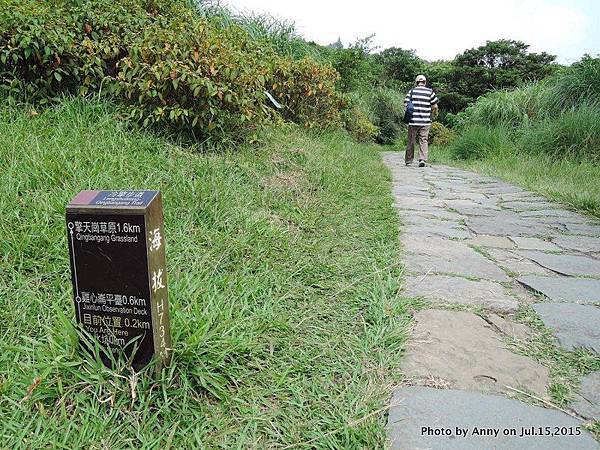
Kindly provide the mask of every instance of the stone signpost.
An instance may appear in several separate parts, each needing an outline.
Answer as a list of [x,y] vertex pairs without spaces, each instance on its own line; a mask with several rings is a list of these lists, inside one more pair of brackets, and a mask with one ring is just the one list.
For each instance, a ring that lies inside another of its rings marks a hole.
[[103,346],[107,353],[101,356],[107,366],[111,366],[109,353],[116,357],[120,354],[132,359],[132,364],[136,371],[147,365],[155,356],[158,370],[169,362],[171,348],[162,199],[159,191],[82,191],[71,200],[66,209],[67,235],[70,254],[76,322]]

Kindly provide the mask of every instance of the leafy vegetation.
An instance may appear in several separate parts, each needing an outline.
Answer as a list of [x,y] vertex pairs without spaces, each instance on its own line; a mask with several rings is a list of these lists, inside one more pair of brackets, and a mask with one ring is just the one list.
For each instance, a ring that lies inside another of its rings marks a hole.
[[[335,127],[340,125],[340,110],[344,104],[332,85],[335,81],[331,66],[308,58],[298,61],[282,55],[281,45],[264,46],[265,37],[257,37],[235,21],[226,26],[212,14],[210,20],[183,1],[161,0],[150,2],[143,0],[76,2],[2,0],[0,23],[0,89],[12,99],[49,103],[64,94],[85,95],[103,93],[115,101],[127,117],[144,125],[191,134],[197,141],[221,144],[255,137],[257,131],[275,115],[267,105],[264,91],[275,89],[286,102],[285,117],[307,126]],[[274,36],[274,29],[264,28],[264,34]],[[282,35],[277,40],[291,39],[290,35]]]
[[489,41],[483,46],[467,50],[455,58],[452,62],[452,69],[444,80],[447,84],[447,91],[458,93],[464,103],[450,104],[447,99],[441,106],[455,113],[465,108],[468,104],[473,102],[480,96],[490,91],[517,87],[524,82],[541,80],[553,72],[555,56],[544,53],[539,54],[528,52],[528,45],[519,41],[501,39],[496,41]]
[[[254,140],[261,128],[281,118],[309,128],[345,128],[361,139],[373,139],[380,143],[391,144],[398,140],[403,126],[398,119],[404,107],[402,98],[418,73],[425,72],[441,99],[440,122],[453,125],[453,115],[490,90],[516,86],[525,81],[541,79],[554,70],[552,55],[527,53],[527,45],[517,41],[498,40],[465,52],[450,62],[425,62],[412,50],[389,48],[377,53],[370,36],[358,40],[346,48],[339,42],[325,48],[302,40],[292,24],[264,15],[246,15],[234,13],[214,2],[174,0],[126,0],[116,3],[108,0],[67,2],[55,0],[0,0],[0,89],[9,99],[49,104],[66,94],[88,96],[102,94],[119,106],[123,117],[143,125],[189,137],[206,146],[223,146],[229,143]],[[284,107],[280,115],[269,102],[264,91],[273,95]]]
[[[390,387],[401,376],[397,369],[412,304],[398,296],[400,271],[398,264],[397,216],[391,205],[389,178],[376,150],[356,144],[340,133],[311,136],[294,126],[264,136],[267,145],[240,147],[235,151],[203,155],[146,132],[131,130],[114,118],[116,112],[106,104],[84,100],[70,100],[34,115],[28,107],[0,107],[0,134],[12,137],[0,141],[0,283],[0,320],[7,325],[0,334],[0,440],[2,447],[55,448],[105,447],[132,448],[269,448],[286,446],[344,448],[377,448],[385,446],[385,409]],[[113,371],[76,351],[76,334],[70,319],[73,310],[63,208],[76,191],[100,186],[162,190],[165,205],[174,355],[173,365],[158,378],[132,373],[126,366]]]
[[[600,71],[597,58],[586,58],[569,68],[557,69],[551,55],[530,53],[522,42],[501,40],[465,52],[451,61],[426,62],[413,51],[393,47],[377,53],[368,36],[345,48],[340,42],[325,48],[301,39],[293,25],[266,16],[242,15],[205,1],[163,0],[0,0],[0,94],[0,134],[11,137],[0,142],[0,320],[11,325],[0,336],[0,440],[5,447],[159,447],[262,448],[283,447],[376,448],[385,446],[384,417],[389,387],[399,380],[398,364],[412,307],[418,306],[399,296],[397,217],[391,205],[389,178],[373,146],[353,143],[342,128],[358,141],[394,144],[403,138],[403,96],[417,73],[424,72],[442,99],[441,123],[432,124],[432,143],[448,147],[434,158],[460,158],[460,164],[506,177],[600,217],[598,107]],[[64,205],[76,191],[103,186],[162,190],[165,199],[170,261],[172,319],[175,346],[173,364],[155,380],[124,365],[110,371],[94,358],[77,352],[77,333],[70,319],[72,307],[64,231]],[[221,148],[221,153],[197,153],[189,138],[207,148]],[[264,94],[271,93],[283,106],[276,111]],[[157,131],[168,131],[171,139],[162,139]],[[252,145],[260,137],[267,145]]]
[[307,128],[339,128],[341,124],[341,112],[345,107],[345,103],[335,90],[335,83],[338,78],[338,73],[330,66],[323,66],[308,57],[300,60],[289,59],[279,62],[271,77],[271,89],[284,104],[282,114],[284,118]]
[[[576,157],[593,161],[598,159],[599,152],[598,129],[600,125],[599,80],[592,75],[600,72],[600,58],[585,57],[579,62],[541,83],[528,85],[511,91],[499,91],[488,94],[456,117],[455,124],[463,133],[452,146],[457,150],[457,157],[469,158],[483,155],[476,152],[468,154],[459,149],[463,146],[462,139],[469,139],[473,133],[488,133],[498,135],[496,128],[501,128],[509,141],[515,141],[520,149],[527,152],[544,152],[556,157]],[[499,148],[504,145],[498,140]]]

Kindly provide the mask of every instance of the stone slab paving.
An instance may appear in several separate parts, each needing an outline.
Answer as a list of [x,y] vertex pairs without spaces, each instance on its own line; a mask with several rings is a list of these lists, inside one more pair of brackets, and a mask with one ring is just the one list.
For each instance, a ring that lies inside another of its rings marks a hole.
[[551,276],[558,276],[557,274],[526,258],[512,251],[501,249],[491,248],[486,250],[490,257],[494,259],[499,266],[505,270],[518,276],[529,274],[535,274]]
[[570,351],[581,348],[600,353],[600,308],[589,305],[583,305],[568,303],[539,303],[532,306],[547,327],[551,329],[560,346],[566,350]]
[[440,237],[431,237],[424,239],[418,236],[410,236],[402,239],[407,253],[404,258],[407,271],[422,274],[428,274],[459,273],[467,276],[488,279],[498,281],[511,281],[505,272],[492,262],[465,244]]
[[418,277],[406,276],[405,281],[405,294],[412,297],[422,297],[436,303],[444,303],[485,307],[491,310],[503,312],[515,312],[519,306],[516,298],[512,296],[510,290],[497,283],[484,280],[475,281],[463,278],[440,275],[427,275]]
[[579,214],[561,209],[549,209],[539,210],[535,209],[530,211],[524,211],[520,212],[520,217],[547,217],[570,218],[580,218]]
[[504,201],[500,203],[501,207],[508,209],[518,212],[522,212],[538,210],[547,209],[555,206],[538,198],[535,202],[533,199],[526,201]]
[[529,275],[517,278],[519,282],[533,290],[542,294],[553,302],[563,302],[587,304],[600,304],[600,280],[582,278],[550,277]]
[[455,221],[431,219],[415,215],[406,219],[407,226],[405,228],[405,232],[408,234],[412,233],[422,238],[424,236],[439,236],[454,239],[467,239],[472,237],[472,233],[464,226]]
[[532,334],[531,330],[526,326],[522,324],[516,323],[503,318],[495,314],[491,314],[487,316],[486,321],[495,327],[503,334],[511,338],[523,341],[526,341],[530,339]]
[[600,225],[595,224],[593,225],[588,224],[572,223],[565,223],[566,229],[570,234],[587,236],[600,237]]
[[535,250],[549,252],[560,252],[561,248],[554,243],[537,238],[525,237],[509,237],[516,245],[519,249],[530,250]]
[[585,256],[562,254],[552,254],[536,251],[531,251],[524,250],[516,253],[535,262],[553,271],[564,275],[575,276],[581,276],[600,277],[600,261],[596,259]]
[[466,219],[467,226],[474,232],[478,234],[483,234],[505,236],[529,236],[533,237],[545,234],[554,228],[546,224],[540,223],[530,219],[525,220],[513,213],[505,211],[501,211],[496,214],[485,216],[474,216]]
[[573,410],[583,417],[589,419],[600,420],[600,371],[597,371],[588,375],[582,380],[580,389],[577,395],[576,401],[571,405]]
[[[456,213],[448,211],[443,210],[427,211],[416,211],[412,210],[410,216],[411,219],[418,218],[426,219],[445,220],[451,220],[457,222],[463,218],[462,216]],[[408,221],[409,217],[403,217],[404,221]]]
[[[598,448],[598,444],[583,430],[579,436],[534,436],[489,438],[472,435],[467,438],[428,436],[420,432],[422,426],[449,425],[472,429],[479,426],[495,429],[560,425],[576,429],[581,422],[560,411],[531,406],[520,401],[506,399],[512,395],[509,386],[549,399],[547,369],[532,358],[515,353],[514,349],[526,344],[536,334],[526,326],[515,322],[511,316],[521,302],[532,305],[536,313],[557,338],[557,345],[569,351],[578,348],[600,353],[600,308],[586,303],[597,303],[600,279],[600,222],[574,212],[539,195],[501,181],[459,169],[440,166],[421,168],[404,166],[402,153],[386,153],[383,159],[392,172],[394,201],[403,225],[400,238],[405,248],[403,259],[406,271],[403,295],[428,298],[435,307],[415,313],[414,331],[408,342],[402,368],[407,382],[421,386],[400,388],[396,391],[390,412],[389,438],[395,448]],[[583,380],[580,393],[571,406],[583,418],[589,418],[599,406],[597,374]],[[449,304],[453,308],[477,309],[479,315],[466,311],[449,310]],[[539,292],[548,298],[531,296],[532,290]],[[404,402],[395,407],[396,399]]]
[[531,359],[511,352],[489,323],[472,313],[460,311],[429,310],[419,311],[415,316],[415,325],[412,337],[402,364],[402,370],[409,379],[419,384],[426,383],[432,377],[449,387],[495,393],[508,393],[506,386],[525,390],[544,397],[549,383],[547,369]]
[[[521,449],[537,450],[568,449],[572,450],[599,449],[598,444],[588,432],[582,429],[579,421],[561,412],[529,405],[497,395],[488,395],[476,392],[412,386],[398,389],[393,395],[389,412],[387,428],[392,450],[420,449],[442,450]],[[548,426],[551,434],[557,432],[554,436],[532,436],[533,432],[545,431]]]
[[477,246],[494,248],[511,249],[515,248],[515,243],[506,237],[485,235],[479,234],[474,237],[466,242],[468,244],[473,246]]
[[558,246],[568,250],[577,251],[584,253],[592,253],[592,254],[600,252],[600,238],[589,236],[563,236],[565,235],[553,238],[553,242]]

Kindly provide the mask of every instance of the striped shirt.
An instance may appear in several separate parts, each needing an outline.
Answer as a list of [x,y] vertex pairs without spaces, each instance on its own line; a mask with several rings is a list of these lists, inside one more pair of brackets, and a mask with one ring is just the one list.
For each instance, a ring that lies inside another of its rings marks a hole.
[[431,107],[439,102],[439,100],[433,90],[424,86],[417,86],[407,93],[404,102],[406,106],[409,102],[411,91],[412,93],[412,100],[414,107],[414,112],[409,125],[416,126],[425,126],[431,124]]

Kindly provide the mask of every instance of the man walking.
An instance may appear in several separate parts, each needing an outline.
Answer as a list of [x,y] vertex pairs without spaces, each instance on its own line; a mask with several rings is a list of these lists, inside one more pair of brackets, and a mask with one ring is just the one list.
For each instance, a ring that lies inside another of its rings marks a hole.
[[428,158],[428,137],[431,124],[431,117],[432,111],[437,112],[439,101],[434,91],[430,88],[426,87],[426,77],[423,75],[418,75],[415,80],[416,86],[407,93],[404,102],[406,106],[410,100],[414,106],[414,111],[408,127],[408,140],[405,155],[405,162],[407,166],[413,163],[414,155],[414,150],[415,138],[418,137],[419,141],[419,167],[424,167]]

